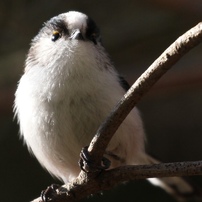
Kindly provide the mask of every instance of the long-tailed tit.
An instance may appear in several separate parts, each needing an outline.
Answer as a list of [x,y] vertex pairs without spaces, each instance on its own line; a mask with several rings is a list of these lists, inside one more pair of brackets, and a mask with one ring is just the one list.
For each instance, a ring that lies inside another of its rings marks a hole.
[[[32,41],[31,46],[26,60],[24,73],[19,83],[15,96],[15,112],[18,118],[20,126],[20,133],[28,147],[29,151],[33,153],[43,167],[49,172],[61,180],[67,182],[78,176],[80,169],[78,162],[79,157],[82,147],[89,145],[90,141],[98,128],[124,94],[129,87],[128,83],[119,74],[116,70],[101,42],[99,30],[94,21],[86,15],[79,12],[71,11],[54,17],[45,23],[43,27]],[[111,162],[111,168],[118,166],[130,164],[146,164],[157,163],[154,159],[145,153],[144,144],[145,136],[141,119],[137,108],[134,108],[121,125],[115,134],[108,146],[105,155]],[[179,199],[183,199],[194,193],[194,189],[186,182],[180,178],[164,178],[162,179],[150,179],[151,182],[164,188],[175,197]]]

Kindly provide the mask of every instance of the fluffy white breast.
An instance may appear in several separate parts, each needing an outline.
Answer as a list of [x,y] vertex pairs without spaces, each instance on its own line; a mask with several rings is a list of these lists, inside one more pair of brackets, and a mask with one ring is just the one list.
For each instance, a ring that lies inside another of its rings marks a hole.
[[86,52],[86,48],[91,51],[92,47],[84,42],[79,45],[75,43],[70,46],[71,49],[63,60],[56,65],[51,61],[46,67],[42,66],[32,66],[23,76],[20,81],[16,95],[15,106],[17,115],[20,122],[21,133],[28,147],[34,154],[42,165],[51,173],[65,181],[73,176],[75,177],[78,173],[79,168],[77,162],[79,158],[79,154],[82,147],[87,145],[95,133],[101,122],[105,119],[109,112],[123,94],[123,90],[118,84],[115,71],[100,66],[96,51]]
[[[119,78],[104,49],[100,44],[95,45],[91,40],[91,42],[79,40],[68,40],[64,37],[54,43],[47,34],[42,33],[32,46],[26,62],[26,70],[20,81],[16,92],[15,109],[20,125],[21,135],[25,141],[28,147],[34,154],[41,164],[52,174],[66,182],[67,181],[77,176],[80,169],[78,165],[79,154],[82,147],[87,146],[100,125],[109,114],[115,105],[125,93],[119,83]],[[144,134],[142,128],[141,120],[135,108],[126,119],[114,136],[108,147],[109,152],[113,152],[126,162],[131,163],[135,161],[144,148]],[[69,26],[75,26],[72,28],[85,28],[86,24],[86,15],[75,12],[71,13],[61,14],[66,16]],[[113,167],[117,164],[112,162]]]

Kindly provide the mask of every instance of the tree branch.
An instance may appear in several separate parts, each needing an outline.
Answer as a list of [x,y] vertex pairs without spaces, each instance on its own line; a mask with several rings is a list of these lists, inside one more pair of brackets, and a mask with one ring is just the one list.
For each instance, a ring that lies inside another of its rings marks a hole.
[[[90,154],[96,165],[99,166],[105,150],[114,133],[115,133],[119,126],[129,113],[143,96],[160,78],[164,74],[184,55],[202,41],[202,24],[201,22],[180,37],[167,49],[161,55],[137,80],[121,100],[107,119],[99,128],[88,149]],[[78,177],[72,182],[63,186],[68,190],[64,192],[60,191],[54,194],[52,201],[55,202],[63,202],[79,200],[80,199],[103,190],[109,189],[121,182],[138,179],[143,179],[155,177],[183,176],[194,175],[202,175],[202,161],[197,162],[166,163],[151,165],[125,166],[102,172],[103,173],[86,173],[81,171]],[[38,198],[33,202],[38,202],[42,199]]]
[[[77,201],[89,195],[98,193],[99,191],[108,190],[121,183],[126,182],[132,180],[137,180],[156,177],[158,178],[162,177],[185,176],[202,175],[202,161],[198,161],[194,162],[185,162],[165,163],[149,165],[125,166],[120,167],[103,172],[96,176],[96,178],[92,178],[86,173],[82,172],[76,180],[64,186],[64,191],[58,192],[52,202],[66,202]],[[39,197],[32,202],[40,202],[41,200]]]
[[162,53],[153,63],[136,81],[128,91],[117,105],[111,114],[99,128],[90,145],[88,150],[95,162],[99,163],[103,156],[109,142],[120,125],[129,113],[135,106],[139,101],[163,75],[184,55],[194,47],[200,43],[202,39],[202,22],[201,22],[181,36]]

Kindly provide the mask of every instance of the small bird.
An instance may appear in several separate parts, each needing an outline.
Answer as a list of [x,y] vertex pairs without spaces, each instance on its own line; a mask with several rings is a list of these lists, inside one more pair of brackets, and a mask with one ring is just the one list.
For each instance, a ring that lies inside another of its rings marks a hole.
[[[102,44],[99,30],[94,21],[86,15],[80,12],[71,11],[54,17],[47,21],[37,35],[32,41],[26,60],[24,73],[20,80],[15,96],[14,110],[20,126],[20,133],[29,150],[38,160],[43,167],[52,175],[66,183],[77,177],[80,171],[78,163],[81,149],[89,144],[99,126],[106,118],[118,102],[129,88],[129,84],[119,74],[115,68]],[[109,144],[105,153],[105,157],[111,161],[111,168],[124,165],[154,164],[158,162],[147,154],[144,147],[145,137],[142,121],[137,108],[134,108],[125,119],[113,137]],[[186,201],[186,199],[196,195],[196,191],[191,185],[181,178],[173,177],[174,178],[148,179],[154,184],[162,187],[179,201]]]

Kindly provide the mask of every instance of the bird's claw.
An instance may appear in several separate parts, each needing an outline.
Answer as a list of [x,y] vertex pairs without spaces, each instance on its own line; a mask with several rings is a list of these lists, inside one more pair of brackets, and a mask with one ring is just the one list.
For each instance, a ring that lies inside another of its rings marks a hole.
[[83,147],[85,148],[82,148],[80,155],[79,165],[81,169],[85,172],[89,173],[90,172],[96,172],[108,169],[109,168],[111,163],[110,162],[107,158],[103,157],[102,161],[100,166],[96,165],[95,164],[93,160],[92,161],[90,154],[89,156],[88,147]]
[[55,196],[57,195],[57,191],[61,186],[56,184],[52,184],[52,185],[47,187],[45,191],[44,189],[41,193],[41,196],[42,202],[48,202],[52,201]]

